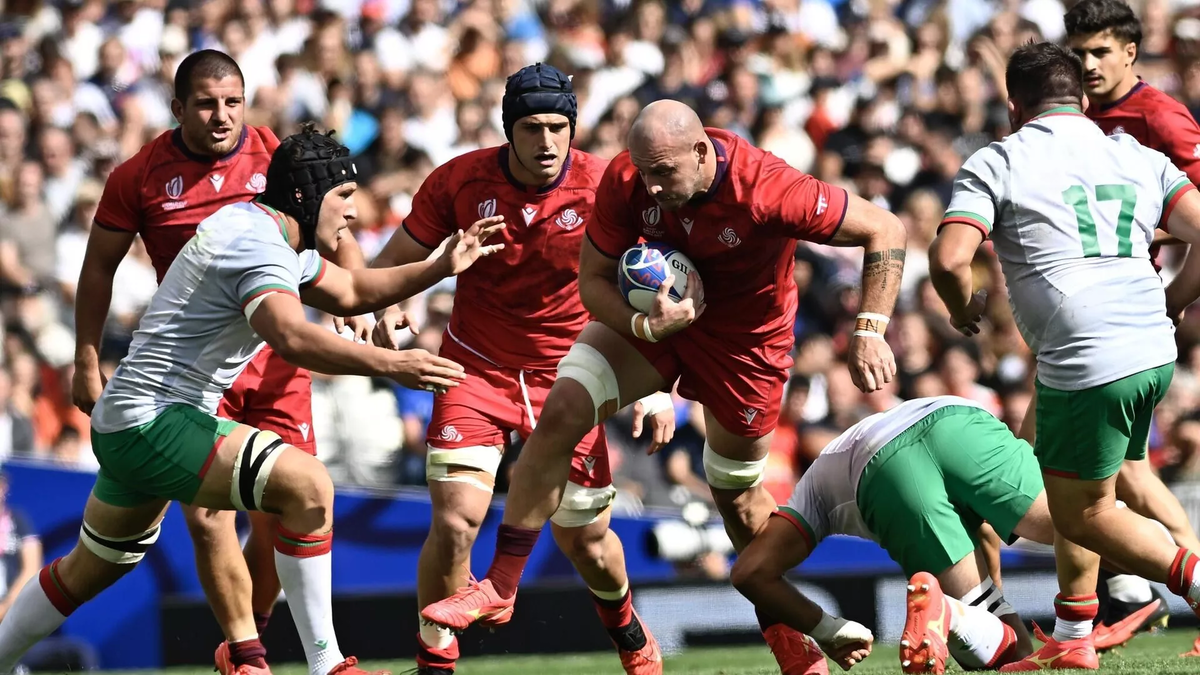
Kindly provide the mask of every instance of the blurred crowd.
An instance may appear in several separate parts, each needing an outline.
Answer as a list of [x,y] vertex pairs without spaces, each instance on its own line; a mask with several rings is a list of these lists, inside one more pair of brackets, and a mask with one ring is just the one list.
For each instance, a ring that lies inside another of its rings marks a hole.
[[[1030,398],[1031,358],[1014,324],[995,258],[984,249],[976,260],[977,286],[990,288],[989,320],[981,334],[967,341],[953,331],[927,277],[927,252],[960,165],[974,150],[1006,134],[1004,68],[1008,54],[1024,40],[1063,38],[1063,0],[194,0],[8,0],[0,24],[0,310],[3,314],[0,380],[0,458],[33,457],[94,470],[86,416],[70,404],[75,287],[96,205],[109,171],[174,122],[169,104],[175,65],[191,50],[216,47],[236,57],[246,76],[247,123],[270,126],[281,138],[309,119],[334,130],[353,151],[362,177],[355,234],[370,259],[407,215],[416,189],[434,167],[465,151],[502,143],[499,106],[506,75],[534,61],[549,61],[572,75],[580,103],[577,147],[609,158],[622,150],[627,129],[642,105],[664,96],[687,101],[712,126],[733,130],[823,180],[840,185],[898,214],[909,230],[909,250],[901,301],[888,332],[901,374],[886,390],[865,397],[853,386],[842,358],[858,299],[860,252],[802,244],[794,273],[801,295],[794,368],[770,460],[767,485],[781,500],[826,442],[851,424],[904,398],[951,393],[977,400],[1017,429]],[[364,378],[316,378],[314,408],[318,448],[339,482],[383,487],[424,482],[424,428],[432,409],[432,396]],[[631,439],[628,410],[610,422],[609,432],[622,509],[677,505],[709,499],[701,464],[705,423],[697,407],[677,398],[678,431],[669,448],[647,457],[645,440]],[[1200,112],[1200,6],[1190,0],[1135,0],[1146,33],[1137,67],[1143,78]],[[1200,320],[1180,327],[1181,364],[1152,431],[1151,459],[1169,482],[1200,480]],[[120,358],[155,287],[153,271],[140,241],[118,272],[102,357],[109,371]],[[423,328],[413,343],[434,351],[453,304],[453,282],[409,302]],[[1180,261],[1176,251],[1163,273],[1169,277]]]

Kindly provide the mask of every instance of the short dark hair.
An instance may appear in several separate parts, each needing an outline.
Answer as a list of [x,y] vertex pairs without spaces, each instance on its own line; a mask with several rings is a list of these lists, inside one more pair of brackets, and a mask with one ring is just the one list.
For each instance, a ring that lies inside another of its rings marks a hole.
[[1126,43],[1132,42],[1139,47],[1143,36],[1141,23],[1131,7],[1122,0],[1082,0],[1063,15],[1067,37],[1095,34],[1111,30],[1116,38]]
[[1082,80],[1082,63],[1079,58],[1065,47],[1049,42],[1031,42],[1016,49],[1009,60],[1006,71],[1006,83],[1010,99],[1027,109],[1049,102],[1064,103],[1070,101],[1081,102],[1084,94]]
[[193,93],[196,80],[200,78],[208,78],[219,79],[234,75],[244,84],[244,76],[236,61],[225,53],[211,49],[204,49],[188,55],[178,66],[174,80],[174,98],[185,103]]

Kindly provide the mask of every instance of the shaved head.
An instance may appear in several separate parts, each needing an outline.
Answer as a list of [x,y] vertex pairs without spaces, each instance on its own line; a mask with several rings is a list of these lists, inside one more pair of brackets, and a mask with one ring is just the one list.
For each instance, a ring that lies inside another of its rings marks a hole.
[[707,190],[715,176],[715,152],[701,120],[694,110],[682,102],[667,99],[654,102],[645,107],[632,124],[627,140],[631,160],[639,171],[646,185],[647,190],[665,210],[675,210],[687,204],[694,196]]

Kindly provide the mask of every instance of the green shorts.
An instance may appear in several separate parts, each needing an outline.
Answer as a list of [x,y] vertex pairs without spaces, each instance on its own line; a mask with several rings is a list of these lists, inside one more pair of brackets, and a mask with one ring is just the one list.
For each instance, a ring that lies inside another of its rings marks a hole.
[[979,526],[986,520],[1005,541],[1013,539],[1013,530],[1043,490],[1043,482],[1033,452],[1027,443],[1016,438],[1005,425],[983,409],[966,406],[948,406],[935,411],[885,445],[868,463],[858,483],[857,502],[865,524],[907,576],[923,570],[937,575],[968,555],[977,548]]
[[213,416],[189,406],[177,404],[165,409],[151,421],[139,426],[112,433],[91,432],[93,451],[101,466],[92,493],[103,503],[120,507],[135,507],[160,499],[192,503],[221,441],[237,427],[238,423]]
[[1036,431],[1035,454],[1044,472],[1051,475],[1088,480],[1104,480],[1116,474],[1125,460],[1139,460],[1145,457],[1153,410],[1165,395],[1172,379],[1175,364],[1169,364],[1139,372],[1107,384],[1076,391],[1057,390],[1036,381]]

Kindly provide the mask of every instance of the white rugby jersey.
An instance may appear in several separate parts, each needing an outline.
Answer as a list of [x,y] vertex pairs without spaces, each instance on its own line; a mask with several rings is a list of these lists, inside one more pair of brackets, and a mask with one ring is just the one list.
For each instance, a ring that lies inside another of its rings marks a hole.
[[868,463],[888,443],[935,411],[948,406],[964,406],[983,409],[981,405],[972,400],[953,396],[940,396],[908,400],[886,411],[869,416],[851,427],[827,445],[799,481],[781,515],[797,519],[800,527],[813,536],[810,545],[814,547],[825,537],[835,534],[844,534],[877,540],[866,526],[857,502],[858,484]]
[[130,350],[106,386],[93,411],[91,423],[96,432],[109,433],[135,427],[153,420],[163,408],[182,403],[214,415],[223,395],[264,343],[249,324],[249,316],[262,298],[275,291],[299,296],[301,285],[318,282],[325,269],[323,260],[313,251],[296,252],[287,241],[282,219],[254,202],[227,205],[199,224],[196,234],[175,258],[134,334]]
[[1143,146],[1129,135],[1106,136],[1094,123],[1072,107],[1046,111],[1003,140],[975,152],[959,171],[943,224],[957,221],[975,226],[992,239],[1008,284],[1010,302],[1020,332],[1037,357],[1039,381],[1058,390],[1078,390],[1098,386],[1176,360],[1174,329],[1165,312],[1165,296],[1161,281],[1150,262],[1148,250],[1156,228],[1164,225],[1176,200],[1193,186],[1165,155]]

